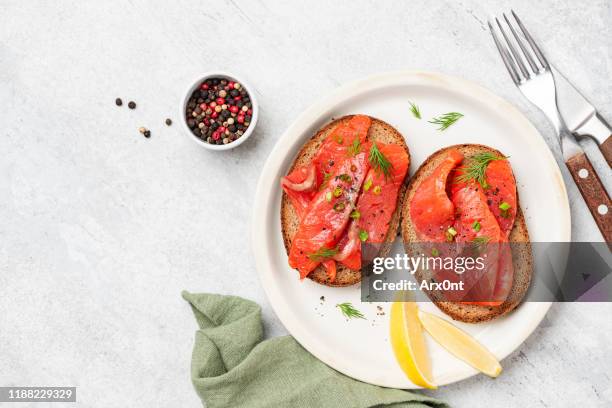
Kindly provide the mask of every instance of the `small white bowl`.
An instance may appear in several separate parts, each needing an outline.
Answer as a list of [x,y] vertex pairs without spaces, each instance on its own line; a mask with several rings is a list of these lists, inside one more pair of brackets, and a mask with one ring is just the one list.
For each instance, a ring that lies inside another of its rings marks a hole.
[[[181,122],[190,139],[206,149],[216,151],[222,151],[232,149],[244,143],[252,134],[256,126],[258,118],[258,105],[253,88],[246,82],[231,74],[223,72],[211,72],[203,75],[189,87],[183,99],[180,112]],[[242,136],[236,140],[227,144],[211,144],[203,140],[194,134],[187,124],[186,115],[186,110],[188,102],[192,94],[203,82],[210,78],[218,78],[225,79],[240,83],[241,86],[244,87],[248,94],[252,105],[252,112],[250,124]]]

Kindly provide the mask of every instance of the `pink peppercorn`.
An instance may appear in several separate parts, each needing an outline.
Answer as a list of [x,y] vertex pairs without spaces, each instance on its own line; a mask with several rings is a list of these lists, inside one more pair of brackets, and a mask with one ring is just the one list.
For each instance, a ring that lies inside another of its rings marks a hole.
[[204,103],[202,103],[201,105],[200,103],[200,108],[204,111],[206,111],[207,107],[208,106]]
[[211,114],[211,118],[215,119],[216,118],[218,117],[218,112],[214,111]]
[[237,118],[237,122],[241,124],[244,123],[245,118],[244,117],[243,115],[238,115]]
[[223,105],[225,103],[225,99],[221,97],[218,97],[215,101],[217,105]]
[[239,109],[237,106],[234,105],[229,108],[229,109],[231,113],[238,113]]

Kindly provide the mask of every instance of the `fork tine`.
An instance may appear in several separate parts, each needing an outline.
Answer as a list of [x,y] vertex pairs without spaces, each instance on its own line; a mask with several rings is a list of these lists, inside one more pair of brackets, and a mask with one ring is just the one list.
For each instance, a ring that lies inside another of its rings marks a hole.
[[523,42],[515,30],[513,26],[506,15],[506,13],[503,13],[503,17],[510,29],[513,35],[523,54],[526,58],[528,62],[534,73],[538,73],[539,69],[532,57],[530,53],[526,48]]
[[526,79],[530,79],[530,75],[526,68],[520,55],[516,50],[508,37],[499,20],[495,18],[498,26],[513,57],[523,75]]
[[507,50],[501,43],[490,21],[487,21],[488,25],[494,41],[502,59],[514,83],[517,85],[522,81],[516,69],[514,62],[509,55]]
[[532,49],[537,57],[539,61],[545,69],[551,69],[545,57],[529,33],[525,28],[521,21],[515,12],[512,9],[511,12],[523,34],[529,43]]

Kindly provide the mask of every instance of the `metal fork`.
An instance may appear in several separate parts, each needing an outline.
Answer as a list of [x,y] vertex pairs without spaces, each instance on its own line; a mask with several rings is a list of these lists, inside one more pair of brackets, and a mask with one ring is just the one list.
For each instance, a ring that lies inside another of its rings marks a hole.
[[503,40],[499,37],[493,25],[489,20],[488,25],[500,55],[513,81],[523,94],[547,116],[553,125],[558,136],[564,161],[607,243],[612,242],[612,215],[610,198],[588,158],[567,127],[558,109],[555,82],[550,66],[544,55],[514,11],[510,11],[516,23],[513,24],[504,12],[503,17],[508,29],[504,28],[497,17],[495,21]]

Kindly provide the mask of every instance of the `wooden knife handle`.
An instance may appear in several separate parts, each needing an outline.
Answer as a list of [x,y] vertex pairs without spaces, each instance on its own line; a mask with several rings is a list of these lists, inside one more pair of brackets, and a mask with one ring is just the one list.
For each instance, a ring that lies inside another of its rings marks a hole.
[[581,153],[570,158],[566,163],[569,170],[601,232],[607,244],[612,242],[612,204],[610,198],[597,174],[585,153]]
[[600,149],[609,166],[612,167],[612,135],[611,135],[607,137],[607,139],[600,145]]

